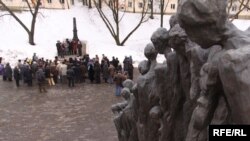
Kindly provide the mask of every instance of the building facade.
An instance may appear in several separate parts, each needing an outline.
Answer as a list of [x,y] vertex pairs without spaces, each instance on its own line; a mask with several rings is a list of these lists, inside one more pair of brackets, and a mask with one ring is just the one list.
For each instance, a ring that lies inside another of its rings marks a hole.
[[[227,8],[229,16],[239,15],[236,18],[243,19],[250,19],[250,2],[247,0],[237,1],[239,0],[228,0],[228,10]],[[239,14],[238,13],[239,11]]]
[[[70,9],[70,8],[72,5],[72,0],[41,0],[41,8],[56,9]],[[28,8],[28,6],[26,0],[2,0],[4,4],[5,3],[10,9],[17,10],[23,10],[27,8]],[[29,2],[31,6],[37,3],[37,0],[28,0],[28,2]]]
[[[146,4],[147,12],[149,13],[153,10],[154,15],[155,14],[159,14],[160,13],[161,5],[161,1],[164,1],[164,14],[173,14],[177,12],[178,2],[180,0],[145,0],[145,3],[144,0],[120,0],[120,5],[121,9],[127,12],[132,12],[137,13],[142,12],[144,4],[144,3]],[[250,3],[248,0],[239,1],[237,0],[228,0],[228,14],[232,16],[236,14],[240,11],[237,18],[242,19],[250,19]],[[151,7],[151,2],[153,2],[153,8],[152,10]],[[246,6],[245,7],[243,6],[244,5],[248,5],[249,8],[246,8]],[[244,2],[244,4],[242,5],[241,3],[239,2]]]
[[[159,14],[161,9],[161,0],[152,0],[153,8],[154,9],[151,9],[151,1],[149,0],[145,0],[145,3],[144,0],[123,0],[119,3],[123,4],[120,7],[127,12],[133,12],[137,13],[142,11],[143,9],[144,3],[146,4],[145,7],[149,13],[153,10],[153,13],[155,13]],[[177,12],[178,0],[165,0],[164,5],[164,13],[167,14],[173,14]]]
[[[145,4],[145,8],[149,14],[152,10],[154,14],[158,14],[160,13],[161,5],[161,1],[164,1],[164,14],[173,14],[177,12],[178,2],[180,0],[118,0],[120,9],[127,12],[131,12],[138,13],[142,12],[144,6]],[[250,6],[250,2],[248,2],[248,0],[237,1],[239,0],[228,0],[228,12],[230,16],[232,16],[236,14],[240,11],[240,12],[237,17],[237,18],[242,19],[250,19],[250,9],[248,8],[244,8],[241,3],[239,2],[245,2],[243,5],[248,5],[249,8]],[[70,9],[71,7],[74,3],[74,1],[82,2],[82,0],[41,0],[41,8],[56,9]],[[26,0],[2,0],[9,8],[18,10],[22,10],[28,8],[28,6],[26,2]],[[36,4],[36,0],[28,0],[31,5]],[[106,3],[111,0],[100,0],[102,1],[102,5],[105,6],[104,1],[106,1]],[[91,4],[94,8],[94,0],[90,0],[92,4]],[[151,7],[151,1],[153,5],[153,10]],[[88,0],[84,0],[88,3],[90,1]],[[99,0],[96,0],[98,4]],[[0,7],[1,9],[1,4]]]

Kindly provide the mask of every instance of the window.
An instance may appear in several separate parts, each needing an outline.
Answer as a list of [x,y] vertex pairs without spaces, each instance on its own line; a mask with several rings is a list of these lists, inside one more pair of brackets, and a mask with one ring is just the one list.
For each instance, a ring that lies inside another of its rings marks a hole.
[[64,0],[59,0],[60,2],[60,3],[64,4]]
[[175,9],[175,4],[171,4],[171,9]]
[[151,8],[151,4],[149,2],[148,7],[150,10]]
[[232,8],[232,11],[236,11],[237,10],[237,6],[235,4]]
[[128,7],[132,7],[132,2],[128,2]]
[[49,2],[47,3],[52,3],[52,0],[46,0]]
[[138,5],[139,8],[142,8],[143,7],[143,3],[141,2],[139,2]]

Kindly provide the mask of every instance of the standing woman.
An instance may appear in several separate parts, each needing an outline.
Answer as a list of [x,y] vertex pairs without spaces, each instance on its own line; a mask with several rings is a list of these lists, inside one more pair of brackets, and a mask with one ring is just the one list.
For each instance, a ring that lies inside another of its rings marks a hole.
[[5,67],[5,74],[6,78],[8,81],[12,81],[12,69],[9,63],[7,63]]

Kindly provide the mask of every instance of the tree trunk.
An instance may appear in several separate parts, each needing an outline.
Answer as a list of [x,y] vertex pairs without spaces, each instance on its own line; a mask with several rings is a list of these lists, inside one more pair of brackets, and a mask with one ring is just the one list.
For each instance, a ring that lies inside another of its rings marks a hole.
[[98,0],[99,2],[98,1],[99,5],[99,8],[102,9],[102,0]]
[[38,15],[34,14],[32,20],[30,33],[29,31],[29,42],[31,45],[35,45],[34,40],[35,30],[36,16]]
[[91,0],[89,0],[89,8],[92,8]]
[[135,13],[135,0],[133,0],[133,13]]
[[161,4],[159,5],[161,5],[160,18],[160,27],[163,27],[163,22],[164,10],[164,6],[165,0],[161,0]]
[[153,0],[150,1],[151,3],[150,7],[151,5],[151,13],[150,18],[153,19],[154,19],[153,12]]
[[29,41],[30,45],[35,45],[34,40],[34,33],[31,33],[30,31],[29,36]]
[[121,46],[122,46],[120,40],[118,36],[116,36],[114,37],[116,44],[116,45]]
[[163,27],[163,14],[161,14],[161,20],[160,27]]

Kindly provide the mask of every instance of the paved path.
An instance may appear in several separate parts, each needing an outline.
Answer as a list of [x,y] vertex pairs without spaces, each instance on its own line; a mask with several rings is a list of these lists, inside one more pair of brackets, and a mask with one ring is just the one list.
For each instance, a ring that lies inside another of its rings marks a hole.
[[39,93],[37,87],[31,87],[31,88],[21,84],[21,88],[16,88],[14,82],[4,82],[0,78],[0,141],[118,141],[116,131],[112,119],[114,118],[110,108],[112,104],[122,101],[122,98],[114,96],[114,85],[104,84],[91,84],[87,83],[81,84],[77,84],[75,88],[69,88],[65,85],[50,87],[47,93]]

